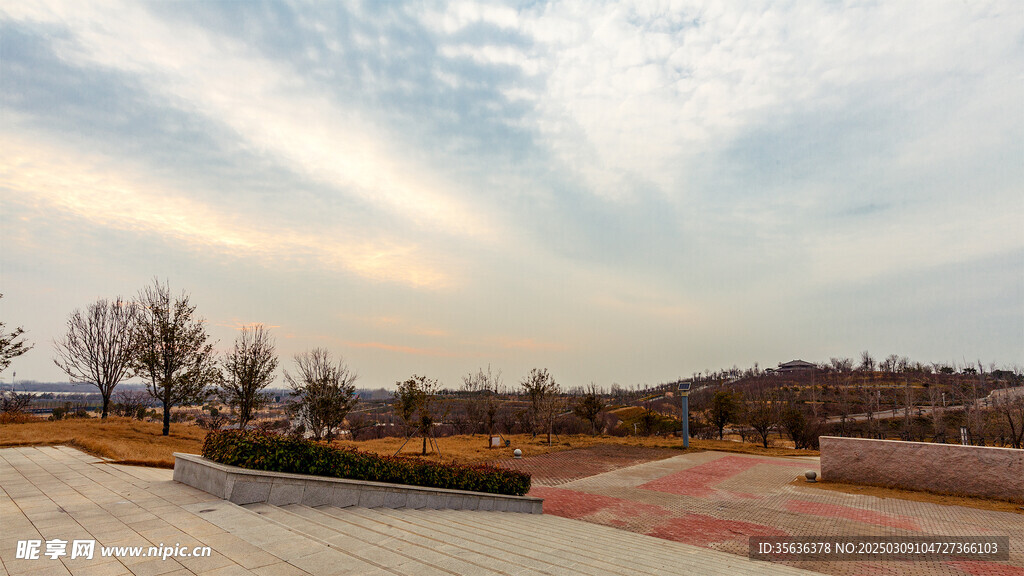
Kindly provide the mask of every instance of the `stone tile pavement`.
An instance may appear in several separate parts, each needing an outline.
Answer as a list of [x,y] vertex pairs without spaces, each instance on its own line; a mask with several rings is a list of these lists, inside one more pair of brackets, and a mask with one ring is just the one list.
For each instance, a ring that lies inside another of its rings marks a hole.
[[[519,461],[515,466],[526,471],[554,469],[557,473],[540,473],[529,495],[545,498],[543,512],[746,556],[749,536],[818,537],[899,535],[1011,536],[1011,556],[1009,562],[917,562],[895,561],[793,562],[794,566],[830,574],[941,575],[1024,575],[1024,515],[869,496],[854,495],[789,484],[808,469],[820,470],[815,459],[773,458],[713,452],[689,453],[592,475],[585,473],[595,467],[592,463],[579,470],[573,469],[580,458],[569,451]],[[576,479],[568,482],[558,480],[575,474]]]
[[[114,576],[128,574],[143,576],[195,574],[225,576],[256,569],[263,574],[300,574],[281,559],[254,547],[196,514],[183,510],[184,505],[220,502],[213,496],[169,480],[171,471],[107,464],[99,465],[100,460],[66,446],[0,449],[0,573],[9,574],[96,576]],[[50,559],[43,544],[36,560],[15,558],[18,542],[33,539],[45,541],[60,540],[68,543],[63,554]],[[164,558],[145,557],[149,546],[211,546],[210,557]],[[96,540],[94,558],[71,558],[73,540]],[[100,547],[144,547],[135,557],[100,557]]]
[[[423,575],[510,576],[529,574],[603,576],[707,574],[725,576],[753,576],[766,573],[800,575],[804,570],[752,561],[744,557],[556,516],[460,510],[428,510],[257,504],[242,507],[172,480],[171,471],[112,465],[65,447],[29,447],[0,449],[0,576],[9,575],[173,575],[228,576],[250,574],[261,576]],[[146,555],[150,547],[171,546],[191,551],[209,546],[209,556],[182,555],[164,559]],[[74,540],[97,541],[93,559],[71,558]],[[19,558],[18,543],[32,540],[46,543],[36,559]],[[138,553],[101,554],[106,547],[138,548]],[[68,546],[52,550],[54,558],[46,557],[56,539]]]

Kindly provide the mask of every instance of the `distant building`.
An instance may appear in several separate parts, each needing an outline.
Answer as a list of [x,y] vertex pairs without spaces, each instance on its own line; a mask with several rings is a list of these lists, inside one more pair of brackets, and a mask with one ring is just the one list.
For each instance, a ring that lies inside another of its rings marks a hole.
[[1012,382],[1019,379],[1024,381],[1024,377],[1020,377],[1014,371],[1002,369],[998,369],[993,371],[988,375],[993,379],[998,380],[1008,380]]
[[815,364],[801,360],[795,360],[778,364],[778,368],[765,370],[769,373],[780,374],[786,374],[804,372],[815,370],[817,367]]

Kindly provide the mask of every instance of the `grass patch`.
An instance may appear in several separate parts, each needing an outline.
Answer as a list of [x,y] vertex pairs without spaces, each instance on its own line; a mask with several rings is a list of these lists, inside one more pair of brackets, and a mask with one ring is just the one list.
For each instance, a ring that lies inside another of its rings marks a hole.
[[949,506],[960,506],[992,511],[1006,512],[1024,515],[1024,506],[1006,501],[976,497],[942,494],[925,491],[920,491],[836,482],[820,480],[813,483],[807,482],[803,476],[799,476],[789,484],[796,486],[840,492],[848,494],[872,496],[880,498],[890,498],[930,503]]
[[196,426],[184,424],[172,424],[170,436],[161,436],[162,424],[110,416],[107,420],[93,419],[67,419],[56,421],[43,420],[18,424],[0,424],[0,447],[39,445],[70,445],[96,456],[111,459],[117,463],[167,468],[174,468],[173,452],[200,453],[206,431]]
[[[200,454],[206,431],[194,425],[183,423],[172,424],[170,437],[161,436],[162,424],[110,416],[106,421],[95,419],[68,419],[57,421],[39,420],[18,424],[0,424],[0,447],[35,445],[71,445],[88,453],[113,460],[119,463],[169,468],[173,467],[173,452]],[[419,456],[422,444],[419,438],[411,439],[400,454],[437,462],[478,463],[512,457],[513,449],[520,448],[527,457],[547,453],[606,444],[682,450],[682,439],[675,437],[623,437],[580,435],[559,435],[549,447],[543,435],[518,434],[503,436],[511,442],[509,447],[488,449],[486,435],[465,435],[437,438],[441,454],[430,451],[426,457]],[[765,449],[757,445],[726,441],[692,439],[689,446],[691,451],[710,450],[765,456],[818,456],[816,451],[774,447]],[[393,455],[404,442],[405,438],[384,438],[364,441],[335,441],[334,446],[349,447],[386,456]]]
[[[433,453],[428,446],[428,455],[418,457],[436,461],[470,463],[511,458],[515,449],[521,449],[525,457],[566,450],[605,444],[683,450],[683,439],[675,437],[626,437],[579,435],[559,435],[549,447],[544,436],[539,435],[535,438],[528,434],[504,435],[503,438],[510,441],[510,446],[493,449],[487,448],[487,437],[483,435],[464,435],[445,437],[436,439],[442,454]],[[711,450],[765,456],[818,456],[819,452],[812,450],[797,450],[790,448],[764,448],[758,445],[726,441],[690,439],[690,451]],[[364,441],[335,441],[335,446],[352,447],[382,455],[393,455],[405,443],[405,438],[384,438]],[[401,452],[402,456],[418,456],[422,447],[422,440],[415,438],[408,442]]]

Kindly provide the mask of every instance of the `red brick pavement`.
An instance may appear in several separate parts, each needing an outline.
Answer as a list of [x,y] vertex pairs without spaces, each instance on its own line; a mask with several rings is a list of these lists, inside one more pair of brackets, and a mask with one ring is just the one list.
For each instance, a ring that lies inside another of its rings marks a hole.
[[672,516],[671,512],[659,506],[640,503],[635,501],[550,487],[536,487],[530,491],[530,495],[544,499],[544,512],[559,516],[571,518],[582,518],[602,511],[609,512],[615,517],[623,519],[641,516]]
[[[806,470],[808,466],[806,462],[784,462],[762,459],[733,456],[727,456],[639,485],[640,488],[680,495],[703,497],[711,496],[715,491],[713,486],[761,464],[791,466]],[[734,495],[747,498],[759,498],[754,494],[730,491]]]
[[1012,566],[993,562],[979,561],[961,561],[957,562],[949,562],[950,565],[956,567],[973,576],[1024,576],[1024,567]]
[[893,516],[879,513],[864,509],[825,503],[794,499],[786,501],[783,505],[786,510],[825,517],[840,517],[864,523],[915,531],[921,531],[918,523],[909,518]]
[[609,444],[575,449],[518,459],[506,459],[490,462],[493,465],[531,473],[533,486],[554,486],[603,473],[647,462],[669,458],[681,454],[679,450]]
[[646,533],[649,535],[684,543],[707,547],[712,544],[740,540],[742,545],[746,547],[749,537],[786,537],[791,535],[786,532],[769,526],[736,520],[725,520],[701,514],[686,514],[685,516],[672,518],[656,526]]
[[[600,450],[589,449],[558,453],[516,461],[516,468],[536,473],[531,495],[545,498],[544,513],[573,518],[742,555],[747,553],[747,539],[752,536],[836,537],[920,535],[924,534],[954,536],[1008,535],[1012,538],[1010,562],[959,562],[853,561],[788,562],[794,566],[837,575],[875,575],[1024,576],[1024,515],[842,493],[789,484],[800,471],[819,468],[814,460],[771,458],[708,452],[690,452],[670,458],[622,454],[631,447],[616,446],[603,461]],[[641,464],[622,464],[641,459]]]

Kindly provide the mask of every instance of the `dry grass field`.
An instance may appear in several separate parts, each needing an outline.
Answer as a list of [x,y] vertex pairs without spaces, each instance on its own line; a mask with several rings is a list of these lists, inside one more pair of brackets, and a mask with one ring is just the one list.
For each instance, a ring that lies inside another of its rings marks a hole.
[[75,418],[56,421],[42,420],[17,424],[0,424],[0,447],[32,445],[70,445],[94,455],[110,459],[118,463],[173,468],[173,452],[199,453],[206,431],[196,426],[183,424],[172,424],[170,436],[161,436],[162,424],[109,416],[108,420]]
[[[173,452],[199,453],[206,431],[194,425],[182,423],[172,424],[170,437],[161,436],[161,424],[114,417],[103,421],[96,419],[66,419],[58,421],[38,420],[16,424],[0,424],[0,447],[32,445],[70,445],[92,454],[122,463],[160,467],[173,467]],[[682,439],[672,437],[624,437],[577,435],[555,437],[551,446],[546,444],[546,436],[519,434],[504,437],[511,442],[509,447],[488,449],[486,435],[440,437],[437,441],[440,455],[428,446],[427,460],[473,463],[512,457],[513,450],[519,448],[527,456],[603,444],[635,445],[644,447],[682,449]],[[690,450],[714,450],[772,456],[816,456],[818,452],[785,448],[765,448],[737,442],[693,439],[690,443]],[[406,440],[401,437],[361,441],[336,441],[335,445],[355,448],[384,455],[393,455]],[[423,441],[413,437],[401,452],[403,456],[419,456]]]
[[[626,437],[579,435],[562,435],[552,438],[552,446],[547,445],[546,435],[534,437],[528,433],[502,436],[511,443],[508,447],[488,449],[486,435],[463,435],[438,438],[439,455],[434,452],[429,444],[427,458],[433,460],[472,463],[513,457],[515,448],[522,449],[523,457],[602,444],[611,444],[683,450],[682,438],[671,437]],[[818,456],[816,451],[785,448],[764,448],[755,445],[726,441],[690,439],[690,450],[713,450],[770,456]],[[350,447],[386,455],[394,455],[404,442],[405,438],[383,438],[374,440],[354,441],[336,441],[336,445]],[[401,451],[402,456],[418,456],[422,449],[422,439],[412,438]]]

